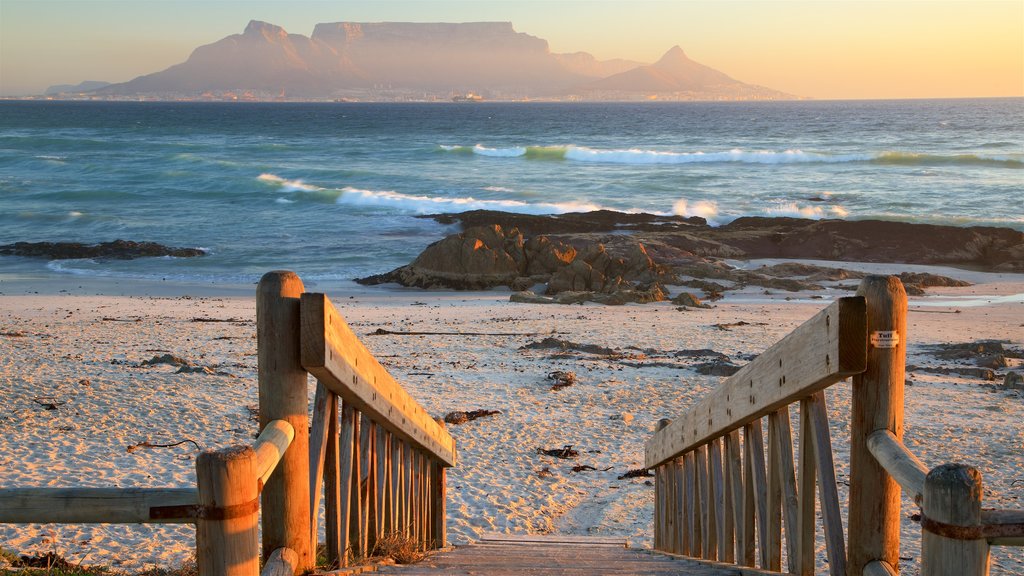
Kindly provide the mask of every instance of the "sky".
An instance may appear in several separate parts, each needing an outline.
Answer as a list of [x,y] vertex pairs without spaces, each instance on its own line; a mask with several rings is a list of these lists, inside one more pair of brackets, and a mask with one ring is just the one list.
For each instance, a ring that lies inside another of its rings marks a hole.
[[801,96],[822,99],[979,97],[1024,96],[1024,0],[859,0],[727,0],[705,1],[675,0],[549,0],[375,1],[121,0],[0,0],[0,96],[39,94],[52,84],[74,84],[86,80],[121,82],[183,62],[195,47],[241,32],[251,18],[274,23],[293,33],[310,35],[316,23],[345,21],[368,22],[390,21],[437,22],[512,21],[515,29],[547,40],[553,52],[587,51],[602,59],[621,58],[651,63],[676,44],[692,58],[740,80]]

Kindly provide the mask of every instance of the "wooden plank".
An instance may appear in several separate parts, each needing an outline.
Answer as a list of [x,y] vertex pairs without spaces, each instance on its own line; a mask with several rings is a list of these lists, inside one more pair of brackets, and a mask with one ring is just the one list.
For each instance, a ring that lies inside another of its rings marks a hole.
[[753,458],[748,447],[749,437],[747,427],[744,427],[743,434],[743,466],[744,478],[743,483],[744,487],[743,500],[743,521],[742,528],[744,545],[740,563],[745,566],[753,567],[756,563],[755,551],[756,547],[756,503]]
[[702,504],[700,500],[696,463],[696,451],[691,451],[685,455],[685,463],[687,478],[687,501],[690,512],[688,519],[690,556],[701,557],[703,545],[701,534],[701,512]]
[[[981,510],[981,523],[992,529],[1000,529],[1009,525],[1024,526],[1024,510],[991,509]],[[999,536],[989,536],[989,545],[1014,546],[1024,546],[1024,536],[1016,535],[1003,535]],[[1016,531],[1019,533],[1019,527]]]
[[[365,532],[363,527],[364,507],[361,495],[362,489],[362,456],[361,452],[362,418],[358,410],[352,410],[353,417],[351,425],[352,435],[351,448],[351,471],[349,493],[349,548],[353,556],[365,555]],[[353,408],[346,402],[342,402],[346,409]]]
[[816,472],[813,435],[810,422],[810,399],[803,399],[800,403],[800,435],[798,507],[797,525],[795,536],[797,547],[797,569],[794,573],[803,576],[813,575],[815,564],[816,518]]
[[767,470],[767,509],[768,527],[767,538],[765,538],[768,557],[768,569],[775,571],[781,571],[782,530],[782,491],[780,470],[781,466],[781,456],[776,419],[772,418],[777,412],[768,415]]
[[198,504],[198,494],[196,488],[0,488],[0,523],[194,523],[196,519],[188,513]]
[[[340,559],[345,550],[345,543],[346,536],[342,526],[347,526],[347,517],[343,525],[342,510],[341,469],[340,446],[339,398],[333,394],[328,413],[327,443],[325,453],[324,480],[325,518],[325,535],[328,565],[341,566]],[[345,496],[347,507],[347,492]]]
[[916,503],[920,504],[924,489],[924,483],[928,470],[924,464],[888,429],[882,429],[869,434],[867,440],[867,446],[872,455],[882,466],[912,498]]
[[389,434],[383,426],[376,426],[376,446],[375,450],[376,462],[376,532],[378,540],[391,531],[391,527],[387,521],[388,515],[388,489],[390,485],[388,479],[388,463],[390,455],[390,448],[388,444]]
[[257,474],[260,481],[265,485],[276,468],[281,459],[294,439],[294,428],[285,420],[274,420],[266,425],[256,439],[253,446],[256,457]]
[[250,446],[242,446],[214,452],[209,451],[199,454],[195,463],[199,505],[205,508],[225,510],[236,506],[240,513],[229,515],[207,515],[196,522],[196,563],[199,574],[217,576],[251,576],[259,573],[260,553],[259,533],[258,486],[256,482],[256,454]]
[[310,517],[311,537],[314,542],[318,541],[318,527],[319,511],[322,493],[322,485],[327,448],[330,406],[336,396],[325,388],[322,383],[318,382],[315,390],[313,409],[313,417],[310,434],[309,468],[310,472]]
[[621,547],[627,547],[629,543],[628,539],[620,537],[586,536],[559,534],[515,534],[485,533],[479,536],[479,542],[486,543],[496,543],[500,542],[511,543],[558,544],[586,545],[590,544],[607,545]]
[[411,538],[415,538],[415,515],[414,511],[415,505],[413,485],[414,481],[413,458],[413,449],[412,445],[408,443],[404,443],[403,452],[403,499],[405,503],[404,511],[403,532]]
[[340,567],[345,566],[357,540],[356,533],[353,529],[353,519],[359,516],[358,499],[352,496],[359,491],[357,485],[359,474],[357,466],[359,459],[357,444],[359,415],[352,405],[342,403],[338,445],[339,449],[338,466],[339,470],[338,499],[338,520],[340,532],[338,538],[341,545],[338,557]]
[[665,511],[665,465],[660,465],[654,468],[654,524],[653,528],[654,550],[665,550],[664,537]]
[[794,456],[789,407],[787,406],[770,415],[770,419],[775,419],[777,449],[779,456],[779,479],[782,489],[782,508],[785,532],[787,559],[787,569],[792,575],[798,572],[797,530],[799,507],[796,476],[794,470]]
[[674,477],[674,496],[676,504],[675,519],[676,532],[674,541],[671,546],[675,554],[682,554],[685,546],[686,533],[685,526],[686,509],[685,506],[685,484],[682,458],[676,458],[671,461],[670,469],[671,473]]
[[402,488],[403,468],[403,462],[402,447],[404,443],[401,439],[392,436],[391,441],[391,491],[393,500],[392,517],[392,530],[395,532],[402,532],[404,527],[403,523],[404,497]]
[[711,480],[710,484],[713,490],[712,505],[714,513],[717,549],[716,560],[725,560],[729,556],[732,545],[732,533],[726,534],[726,503],[725,483],[722,465],[722,458],[721,439],[716,438],[709,444],[709,459]]
[[731,559],[726,560],[732,562],[738,562],[743,558],[745,546],[743,524],[744,526],[743,512],[744,500],[743,475],[741,452],[740,434],[739,430],[734,430],[724,437],[726,450],[726,471],[729,485],[728,489],[729,501],[733,518],[732,524],[735,535],[735,551]]
[[681,535],[680,548],[680,553],[686,555],[694,555],[691,550],[693,508],[690,499],[691,490],[689,470],[686,455],[675,458],[678,463],[680,480],[680,496],[681,507],[680,528]]
[[707,445],[698,447],[695,451],[695,459],[700,516],[699,521],[702,544],[700,551],[700,558],[711,559],[714,539],[711,529],[711,523],[712,513],[710,509],[711,505],[710,491],[707,464]]
[[446,516],[446,468],[437,462],[433,462],[432,465],[432,496],[431,521],[433,526],[432,533],[434,537],[434,548],[443,548],[447,546]]
[[456,465],[456,451],[454,439],[408,394],[365,347],[348,326],[333,304],[322,294],[302,293],[301,318],[302,366],[325,383],[327,387],[394,434],[424,450],[448,466]]
[[900,515],[901,487],[871,453],[867,444],[868,435],[880,430],[888,430],[901,442],[903,435],[904,390],[907,335],[907,296],[899,277],[871,275],[861,282],[856,295],[866,298],[867,331],[870,335],[866,371],[853,378],[850,416],[848,530],[848,561],[853,573],[860,572],[869,561],[880,560],[894,566],[899,565]]
[[767,479],[764,451],[764,445],[761,421],[757,420],[744,426],[744,441],[748,458],[751,464],[753,494],[759,546],[759,564],[762,569],[769,569],[769,558],[767,542],[768,529],[767,500],[768,496],[766,479]]
[[814,444],[821,511],[826,543],[826,548],[830,573],[834,576],[846,576],[846,550],[844,544],[844,535],[834,468],[831,441],[826,409],[824,392],[819,391],[810,397],[808,401],[811,431]]
[[274,420],[286,420],[294,429],[293,447],[282,456],[277,472],[270,477],[261,494],[262,510],[262,554],[267,558],[276,548],[289,547],[299,555],[300,570],[311,569],[316,561],[310,536],[309,451],[308,395],[307,375],[300,362],[300,296],[304,290],[303,282],[291,271],[273,271],[263,275],[257,287],[256,307],[257,323],[259,421],[261,429]]
[[376,544],[376,491],[375,476],[376,470],[375,447],[375,424],[366,414],[362,414],[362,421],[360,427],[360,456],[361,460],[360,497],[362,504],[361,528],[363,539],[361,548],[367,556],[372,555]]
[[867,338],[863,297],[841,298],[793,331],[708,394],[684,414],[674,419],[670,425],[655,434],[646,444],[645,466],[651,468],[750,422],[865,369]]
[[981,505],[984,491],[982,477],[979,471],[972,467],[960,464],[943,464],[931,470],[926,478],[923,498],[922,515],[921,572],[929,576],[987,576],[989,572],[989,543],[984,539],[952,538],[932,532],[925,523],[925,519],[952,527],[978,527],[982,519]]

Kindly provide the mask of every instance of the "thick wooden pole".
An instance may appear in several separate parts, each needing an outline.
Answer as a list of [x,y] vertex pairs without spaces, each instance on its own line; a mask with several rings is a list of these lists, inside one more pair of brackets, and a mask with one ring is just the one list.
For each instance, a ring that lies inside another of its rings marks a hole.
[[259,415],[261,429],[273,420],[281,419],[291,424],[295,432],[293,441],[265,486],[262,495],[263,557],[269,557],[277,548],[290,547],[299,556],[298,571],[312,569],[315,560],[311,540],[308,408],[307,374],[300,364],[300,330],[299,299],[304,290],[303,282],[291,271],[273,271],[264,275],[257,286],[257,312]]
[[983,486],[981,474],[973,467],[957,464],[944,464],[933,469],[926,477],[922,509],[922,562],[921,573],[926,576],[987,576],[989,572],[989,544],[984,537],[972,539],[970,532],[981,525],[981,505]]
[[216,452],[202,452],[196,460],[197,481],[199,504],[205,516],[197,521],[197,565],[199,573],[205,576],[257,576],[260,572],[260,555],[258,529],[259,495],[256,470],[256,454],[250,446],[232,448]]
[[903,427],[907,297],[901,281],[895,276],[867,276],[861,284],[856,294],[866,298],[868,340],[867,371],[854,377],[851,414],[849,514],[848,519],[848,564],[850,576],[859,576],[868,563],[879,560],[897,567],[899,560],[900,486],[884,469],[870,452],[867,443],[868,435],[879,430],[888,430],[902,441]]

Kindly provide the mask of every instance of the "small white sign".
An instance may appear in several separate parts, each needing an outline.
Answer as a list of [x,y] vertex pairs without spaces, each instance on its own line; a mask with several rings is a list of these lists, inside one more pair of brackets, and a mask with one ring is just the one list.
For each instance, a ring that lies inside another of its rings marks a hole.
[[870,341],[873,347],[881,349],[887,349],[896,348],[900,341],[898,331],[873,331],[870,336]]

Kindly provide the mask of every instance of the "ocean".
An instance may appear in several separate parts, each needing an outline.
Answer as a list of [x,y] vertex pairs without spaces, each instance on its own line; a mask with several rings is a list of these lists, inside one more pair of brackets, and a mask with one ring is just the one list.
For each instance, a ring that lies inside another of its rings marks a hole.
[[338,283],[401,266],[452,229],[417,215],[487,209],[543,214],[600,209],[702,216],[717,226],[746,215],[868,219],[1024,228],[1024,99],[679,103],[250,103],[0,102],[0,245],[20,241],[74,241],[92,243],[120,238],[207,249],[205,258],[110,261],[72,260],[50,262],[0,256],[0,276],[30,275],[66,284],[83,277],[210,284],[250,284],[270,269],[295,269],[309,285]]

